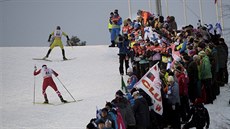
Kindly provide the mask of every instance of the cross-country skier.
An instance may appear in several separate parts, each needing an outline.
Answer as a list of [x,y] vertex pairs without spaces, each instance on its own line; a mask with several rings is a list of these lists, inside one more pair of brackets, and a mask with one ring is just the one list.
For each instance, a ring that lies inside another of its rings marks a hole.
[[63,98],[57,87],[52,78],[52,74],[54,74],[57,78],[58,74],[59,73],[57,73],[53,70],[47,67],[47,65],[42,65],[42,68],[37,71],[37,67],[35,66],[34,72],[34,76],[38,75],[38,74],[42,73],[42,74],[44,81],[43,79],[42,92],[43,96],[44,94],[44,99],[45,99],[44,103],[47,104],[49,103],[46,92],[47,87],[50,86],[52,87],[59,97],[61,101],[61,102],[66,103],[67,103],[67,101],[63,99]]
[[51,37],[54,36],[54,41],[51,45],[49,50],[48,51],[46,55],[43,59],[49,58],[48,57],[49,55],[52,50],[55,46],[59,46],[62,50],[63,60],[67,60],[67,58],[65,56],[64,45],[63,47],[62,41],[61,39],[62,35],[66,36],[67,39],[67,43],[69,41],[69,37],[68,36],[65,32],[61,31],[61,27],[59,26],[58,25],[55,31],[54,31],[49,35],[48,42],[50,42]]

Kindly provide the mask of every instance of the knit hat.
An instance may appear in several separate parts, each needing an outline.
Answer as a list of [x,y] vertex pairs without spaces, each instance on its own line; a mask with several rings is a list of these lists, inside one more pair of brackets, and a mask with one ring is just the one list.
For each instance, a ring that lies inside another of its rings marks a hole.
[[212,51],[210,48],[206,48],[205,51],[206,52],[210,54]]
[[192,56],[196,54],[196,51],[194,50],[190,50],[189,53],[190,56]]
[[106,108],[104,108],[100,111],[104,112],[108,112],[108,109]]
[[198,55],[194,55],[193,58],[194,61],[200,60],[200,57]]
[[133,97],[138,94],[139,94],[139,91],[135,88],[133,88],[130,92],[132,96]]
[[133,98],[134,96],[139,94],[139,91],[136,91],[132,93]]
[[58,30],[61,30],[61,27],[59,26],[58,25],[56,29]]
[[174,77],[172,76],[168,76],[168,82],[174,82]]
[[127,73],[132,73],[133,71],[132,67],[130,67],[127,69]]
[[94,124],[90,122],[89,125],[88,123],[86,127],[89,129],[96,129],[95,125]]
[[45,64],[43,64],[42,67],[47,67],[47,65]]
[[203,51],[201,51],[197,54],[201,57],[203,57],[207,54]]
[[116,9],[115,8],[114,13],[117,13],[118,15],[118,9]]
[[125,94],[120,90],[118,90],[116,93],[117,96],[121,97]]
[[114,106],[111,102],[106,102],[106,105],[104,106],[111,108],[115,107]]

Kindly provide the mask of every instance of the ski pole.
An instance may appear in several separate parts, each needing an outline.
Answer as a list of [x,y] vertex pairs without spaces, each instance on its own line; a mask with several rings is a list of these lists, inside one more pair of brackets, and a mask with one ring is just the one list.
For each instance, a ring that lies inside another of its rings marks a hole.
[[35,104],[35,75],[34,77],[34,87],[33,92],[34,90],[33,97],[33,104]]
[[[35,104],[35,86],[36,80],[35,79],[36,79],[34,75],[34,83],[33,94],[33,104]],[[35,64],[34,69],[37,69],[36,65]]]
[[75,99],[68,90],[61,81],[58,77],[56,77],[59,81],[69,94],[71,96],[76,103],[76,101]]

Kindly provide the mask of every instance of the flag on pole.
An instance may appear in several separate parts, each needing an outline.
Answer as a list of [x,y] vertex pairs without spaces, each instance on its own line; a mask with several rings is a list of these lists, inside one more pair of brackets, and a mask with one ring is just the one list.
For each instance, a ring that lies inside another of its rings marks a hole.
[[124,89],[127,94],[128,92],[126,85],[124,81],[123,76],[121,76],[121,89],[123,90]]
[[99,119],[101,118],[101,114],[100,116],[101,113],[101,110],[97,108],[99,107],[96,106],[96,118]]
[[146,92],[151,98],[153,103],[154,111],[159,114],[162,115],[163,111],[162,101],[161,92],[161,83],[159,74],[160,70],[157,63],[151,68],[149,70],[136,84],[135,87],[140,88]]

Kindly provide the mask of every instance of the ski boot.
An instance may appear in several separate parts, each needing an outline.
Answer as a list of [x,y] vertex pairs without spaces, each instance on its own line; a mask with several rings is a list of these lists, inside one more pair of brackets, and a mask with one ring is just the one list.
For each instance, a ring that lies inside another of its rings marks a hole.
[[52,49],[49,49],[45,57],[41,58],[45,60],[47,58],[48,58],[49,55]]
[[108,47],[115,47],[115,41],[111,41],[111,45]]
[[59,96],[62,103],[67,103],[69,101],[64,100],[62,96]]
[[49,102],[47,97],[45,97],[45,101],[42,103],[47,104],[49,103]]
[[63,60],[69,60],[65,57],[63,57]]
[[46,56],[41,59],[45,60],[49,57]]

